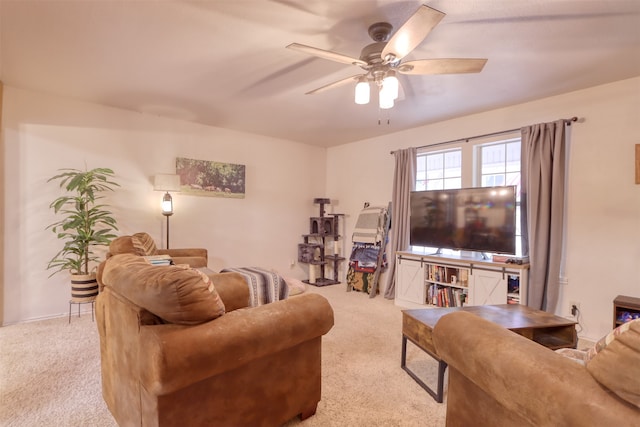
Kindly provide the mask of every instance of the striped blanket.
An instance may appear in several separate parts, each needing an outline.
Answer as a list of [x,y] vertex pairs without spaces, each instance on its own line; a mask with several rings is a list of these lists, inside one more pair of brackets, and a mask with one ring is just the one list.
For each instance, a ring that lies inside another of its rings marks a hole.
[[249,307],[254,307],[265,304],[288,298],[289,289],[283,278],[277,273],[264,269],[256,267],[244,267],[240,268],[226,268],[220,272],[235,272],[241,274],[246,279],[250,293]]
[[386,208],[382,207],[367,207],[362,210],[359,215],[353,232],[352,239],[353,242],[368,243],[377,243],[381,241],[383,237],[383,232],[386,216]]

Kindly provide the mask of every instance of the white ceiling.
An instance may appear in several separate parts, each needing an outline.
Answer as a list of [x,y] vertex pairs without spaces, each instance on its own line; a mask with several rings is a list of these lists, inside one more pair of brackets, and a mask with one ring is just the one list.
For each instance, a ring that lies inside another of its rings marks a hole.
[[[0,78],[6,85],[76,98],[110,106],[322,146],[333,146],[447,119],[533,100],[640,75],[640,0],[438,0],[426,1],[356,0],[318,0],[102,1],[0,0]],[[311,95],[307,91],[361,72],[360,68],[313,57],[284,47],[295,42],[358,57],[363,46],[372,42],[366,31],[370,23],[388,21],[397,29],[422,3],[446,13],[445,18],[405,60],[454,57],[489,58],[480,74],[400,76],[404,96],[392,110],[379,110],[375,101],[364,106],[353,104],[354,84]]]

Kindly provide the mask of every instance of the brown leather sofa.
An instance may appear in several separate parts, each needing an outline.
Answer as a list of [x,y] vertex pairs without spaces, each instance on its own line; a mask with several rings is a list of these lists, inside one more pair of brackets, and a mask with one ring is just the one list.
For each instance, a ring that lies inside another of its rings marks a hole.
[[186,248],[164,249],[157,248],[154,240],[148,233],[142,232],[131,235],[121,236],[113,240],[109,247],[109,251],[107,254],[107,258],[113,255],[125,253],[129,253],[141,256],[166,255],[170,256],[175,264],[187,264],[194,268],[207,267],[208,263],[208,251],[204,248]]
[[441,358],[449,364],[446,422],[447,427],[464,426],[537,426],[569,427],[598,426],[640,426],[640,325],[616,345],[612,344],[584,365],[486,320],[469,313],[457,312],[442,317],[434,327],[433,336],[434,344]]
[[333,312],[326,298],[316,294],[307,294],[248,309],[249,291],[245,280],[238,272],[204,275],[196,270],[177,266],[150,266],[140,256],[120,253],[105,260],[99,280],[104,286],[96,301],[96,315],[100,338],[102,385],[103,397],[119,426],[278,426],[298,415],[303,419],[314,414],[321,397],[321,337],[333,327]]

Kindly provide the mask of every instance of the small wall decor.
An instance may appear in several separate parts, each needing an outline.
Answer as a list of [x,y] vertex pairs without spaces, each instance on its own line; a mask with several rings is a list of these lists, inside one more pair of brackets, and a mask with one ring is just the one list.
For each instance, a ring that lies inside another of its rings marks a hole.
[[239,198],[244,198],[245,194],[245,165],[234,164],[203,160],[199,160],[179,157],[176,160],[176,174],[180,176],[181,188],[181,193],[185,193],[191,195],[216,197]]

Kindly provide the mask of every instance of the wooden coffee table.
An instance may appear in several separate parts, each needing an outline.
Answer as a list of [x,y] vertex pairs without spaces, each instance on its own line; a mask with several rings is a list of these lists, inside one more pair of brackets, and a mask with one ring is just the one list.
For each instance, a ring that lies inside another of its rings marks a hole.
[[[501,305],[490,305],[444,308],[432,308],[403,310],[402,341],[401,367],[439,403],[443,401],[443,382],[444,374],[447,364],[439,358],[432,339],[432,332],[438,320],[446,314],[458,311],[466,311],[493,322],[540,344],[551,349],[568,348],[575,348],[577,343],[577,334],[575,328],[577,322],[542,311],[533,309],[523,305],[515,304],[505,304]],[[406,351],[407,339],[438,361],[438,369],[437,392],[433,391],[428,385],[406,366]]]

